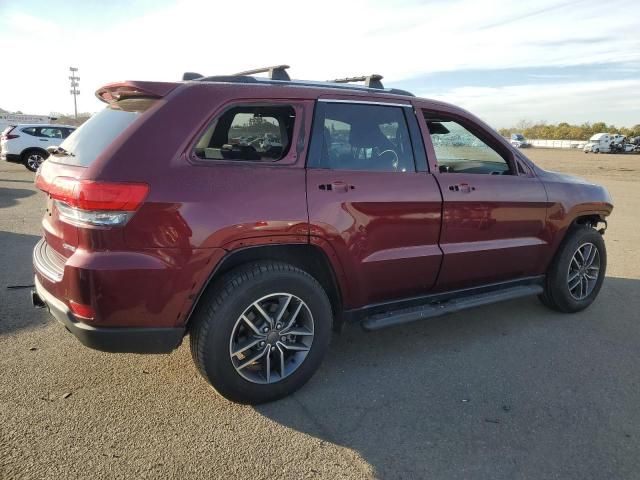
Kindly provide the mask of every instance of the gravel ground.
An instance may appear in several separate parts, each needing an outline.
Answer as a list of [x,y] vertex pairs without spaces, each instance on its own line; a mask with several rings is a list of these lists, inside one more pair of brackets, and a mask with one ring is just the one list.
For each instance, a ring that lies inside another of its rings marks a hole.
[[31,174],[18,165],[0,164],[0,478],[256,478],[352,478],[509,479],[520,478],[637,479],[640,466],[640,228],[636,225],[640,203],[640,156],[586,155],[576,151],[531,150],[527,153],[542,166],[575,173],[608,186],[616,205],[606,237],[609,254],[608,276],[597,302],[586,311],[572,316],[549,312],[535,298],[509,302],[367,335],[354,325],[334,337],[327,360],[307,386],[288,399],[257,408],[234,405],[214,394],[193,367],[186,343],[170,356],[108,355],[85,348],[45,313],[31,308],[27,289],[6,289],[8,285],[32,284],[30,253],[38,238],[44,197],[34,191]]

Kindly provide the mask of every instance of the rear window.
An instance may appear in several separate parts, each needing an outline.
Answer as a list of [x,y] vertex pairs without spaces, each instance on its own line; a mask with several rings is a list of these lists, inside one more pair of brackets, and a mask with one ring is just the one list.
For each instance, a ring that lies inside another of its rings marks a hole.
[[121,133],[155,103],[157,99],[139,98],[121,100],[107,106],[74,131],[61,143],[60,148],[68,154],[57,154],[52,160],[59,163],[82,166],[89,166],[113,141]]

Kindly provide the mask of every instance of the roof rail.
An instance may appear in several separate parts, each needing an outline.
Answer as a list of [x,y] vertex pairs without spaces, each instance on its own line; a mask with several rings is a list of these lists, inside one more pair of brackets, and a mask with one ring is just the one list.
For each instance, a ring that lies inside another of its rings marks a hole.
[[291,80],[286,70],[286,69],[290,68],[289,65],[278,65],[272,66],[259,68],[245,71],[234,74],[232,76],[246,76],[255,74],[260,73],[264,73],[269,72],[269,79],[276,80],[289,81]]
[[366,88],[385,89],[381,81],[383,78],[383,76],[379,74],[370,74],[372,75],[364,76],[350,77],[338,79],[330,80],[330,82],[337,83],[348,83],[364,81]]
[[[186,72],[183,76],[183,80],[194,80],[200,82],[223,82],[227,83],[264,84],[283,85],[286,81],[289,85],[296,86],[300,86],[339,89],[362,90],[368,89],[381,90],[391,94],[406,96],[414,96],[411,92],[394,88],[385,89],[381,81],[382,75],[376,74],[325,81],[291,80],[286,70],[290,67],[286,64],[254,69],[241,72],[231,75],[226,75],[204,76],[194,72]],[[251,76],[257,73],[265,73],[269,72],[269,78]],[[353,82],[364,82],[364,85],[342,85]]]

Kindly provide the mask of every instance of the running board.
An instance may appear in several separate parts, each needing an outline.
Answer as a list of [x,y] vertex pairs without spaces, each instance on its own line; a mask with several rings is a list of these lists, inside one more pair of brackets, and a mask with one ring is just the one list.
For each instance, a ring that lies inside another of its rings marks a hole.
[[543,293],[543,287],[539,285],[521,285],[488,292],[472,294],[466,296],[454,298],[446,301],[430,303],[416,307],[407,308],[373,315],[362,321],[362,326],[366,331],[371,331],[411,322],[435,317],[475,307],[528,296],[537,295]]

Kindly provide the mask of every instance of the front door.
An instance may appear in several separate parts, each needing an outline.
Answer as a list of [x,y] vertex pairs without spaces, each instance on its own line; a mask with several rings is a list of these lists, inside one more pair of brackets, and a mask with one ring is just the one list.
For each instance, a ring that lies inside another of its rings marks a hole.
[[418,132],[416,117],[410,105],[361,104],[356,102],[322,100],[317,103],[307,174],[307,192],[311,237],[327,239],[344,270],[347,281],[346,309],[422,294],[434,285],[441,264],[441,252],[438,245],[441,217],[441,196],[433,175],[427,173],[422,141],[416,134],[412,140],[409,132]]
[[549,247],[545,230],[547,198],[543,184],[513,154],[507,146],[503,146],[470,120],[456,119],[434,112],[425,113],[423,126],[429,131],[428,150],[435,157],[436,165],[431,165],[442,191],[443,201],[443,224],[440,243],[444,255],[442,267],[437,286],[437,290],[449,290],[509,280],[544,273],[543,266]]

